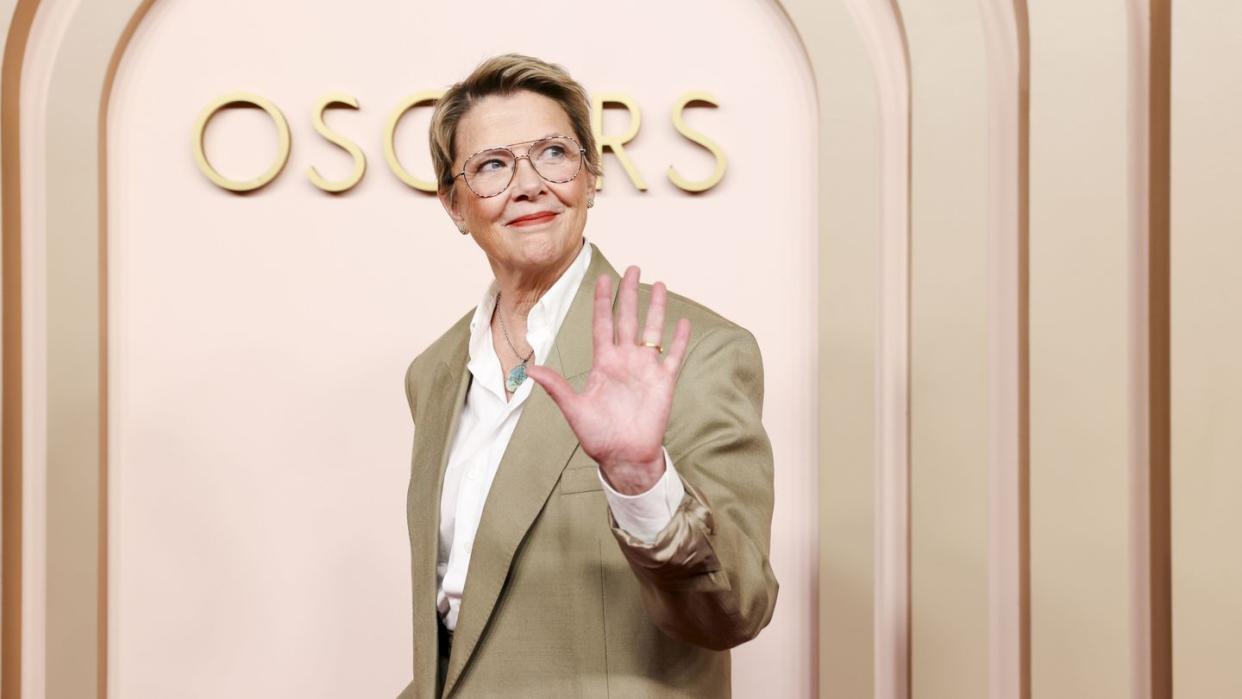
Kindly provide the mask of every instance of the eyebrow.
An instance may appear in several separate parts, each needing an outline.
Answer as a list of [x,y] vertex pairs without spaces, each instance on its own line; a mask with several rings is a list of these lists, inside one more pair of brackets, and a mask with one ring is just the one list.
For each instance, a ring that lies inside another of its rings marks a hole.
[[507,144],[496,144],[484,147],[484,148],[474,151],[475,154],[496,148],[506,148],[510,146],[529,143],[550,138],[556,138],[565,137],[558,133],[554,132],[536,138]]

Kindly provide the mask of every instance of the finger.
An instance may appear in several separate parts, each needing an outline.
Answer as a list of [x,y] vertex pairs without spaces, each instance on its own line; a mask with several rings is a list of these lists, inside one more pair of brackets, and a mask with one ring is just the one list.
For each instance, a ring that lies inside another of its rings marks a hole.
[[593,339],[594,355],[597,359],[603,355],[612,348],[614,342],[611,301],[612,297],[611,277],[607,274],[601,274],[597,280],[594,299]]
[[691,325],[689,319],[683,318],[678,321],[673,339],[665,360],[665,367],[675,375],[679,372],[684,360],[691,333]]
[[667,294],[667,290],[664,282],[656,282],[652,287],[650,300],[642,337],[642,343],[654,343],[662,345],[664,330],[664,322]]
[[640,272],[638,267],[631,265],[626,271],[620,285],[616,326],[617,332],[617,345],[623,347],[637,344],[636,334],[637,330],[637,292]]
[[528,365],[526,369],[527,377],[537,382],[548,394],[566,416],[573,411],[577,394],[567,380],[554,370],[541,365]]

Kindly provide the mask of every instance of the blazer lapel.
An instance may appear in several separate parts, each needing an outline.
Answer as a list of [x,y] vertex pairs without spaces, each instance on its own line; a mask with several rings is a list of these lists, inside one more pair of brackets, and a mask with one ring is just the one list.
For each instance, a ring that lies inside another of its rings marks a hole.
[[415,659],[414,675],[419,697],[434,697],[437,656],[437,571],[441,488],[449,450],[449,443],[462,410],[470,379],[466,363],[469,334],[467,325],[451,345],[448,361],[441,360],[436,365],[430,395],[443,398],[426,402],[415,431],[411,476],[407,498],[407,515],[411,542]]
[[[501,595],[514,555],[551,493],[561,473],[578,446],[578,440],[554,402],[541,386],[534,384],[489,491],[473,547],[443,694],[448,697],[467,665]],[[594,287],[600,274],[609,274],[613,279],[613,300],[615,304],[619,275],[592,243],[592,260],[559,330],[545,365],[558,371],[577,390],[581,390],[592,364],[593,346],[592,330]]]

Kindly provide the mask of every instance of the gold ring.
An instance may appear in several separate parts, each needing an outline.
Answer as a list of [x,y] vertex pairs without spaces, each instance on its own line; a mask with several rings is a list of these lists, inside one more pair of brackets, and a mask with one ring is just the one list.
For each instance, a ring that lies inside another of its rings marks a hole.
[[647,347],[656,348],[659,353],[662,353],[663,351],[662,345],[660,343],[656,343],[645,341],[642,344],[642,346]]

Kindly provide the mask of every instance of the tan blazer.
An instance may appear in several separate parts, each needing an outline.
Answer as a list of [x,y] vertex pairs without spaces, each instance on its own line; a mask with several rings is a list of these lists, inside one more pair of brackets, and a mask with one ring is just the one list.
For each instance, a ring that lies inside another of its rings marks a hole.
[[[687,298],[669,292],[664,342],[670,342],[679,317],[691,319],[693,336],[676,387],[665,445],[688,493],[655,544],[643,544],[615,526],[592,461],[547,393],[534,385],[488,495],[475,541],[443,689],[437,686],[436,574],[440,493],[448,446],[472,376],[466,368],[471,310],[409,365],[405,386],[415,427],[407,507],[413,578],[413,678],[400,697],[729,697],[731,648],[756,636],[772,617],[778,586],[768,561],[773,495],[773,456],[762,422],[763,372],[759,348],[750,332]],[[614,304],[620,276],[593,244],[592,259],[546,362],[580,391],[592,364],[592,292],[600,273],[613,277]],[[651,288],[643,283],[639,293],[640,325],[644,321]]]

